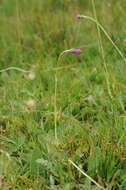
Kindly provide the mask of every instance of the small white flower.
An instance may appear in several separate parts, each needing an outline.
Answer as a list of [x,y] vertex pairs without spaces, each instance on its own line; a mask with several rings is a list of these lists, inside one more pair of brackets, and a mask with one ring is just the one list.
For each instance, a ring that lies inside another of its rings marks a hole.
[[29,109],[34,109],[36,107],[36,103],[35,100],[31,99],[26,101],[24,102],[26,103],[24,103],[28,110]]
[[27,78],[30,80],[34,80],[36,76],[34,72],[32,71],[28,74]]

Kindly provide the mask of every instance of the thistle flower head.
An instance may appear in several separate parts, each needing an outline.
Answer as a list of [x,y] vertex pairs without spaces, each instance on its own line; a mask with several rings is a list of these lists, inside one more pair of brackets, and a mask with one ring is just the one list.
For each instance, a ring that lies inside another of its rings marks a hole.
[[77,21],[78,20],[82,19],[81,18],[81,17],[78,13],[76,16]]
[[80,48],[75,48],[70,51],[70,52],[75,55],[78,56],[80,55],[82,51],[81,50]]

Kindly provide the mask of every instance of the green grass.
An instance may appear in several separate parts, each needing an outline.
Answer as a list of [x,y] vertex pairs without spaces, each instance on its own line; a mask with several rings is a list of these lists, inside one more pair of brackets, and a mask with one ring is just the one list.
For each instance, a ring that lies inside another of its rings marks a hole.
[[[101,30],[98,36],[98,29],[95,23],[87,20],[83,20],[77,21],[76,16],[78,13],[96,18],[93,10],[92,1],[86,0],[71,1],[67,0],[62,1],[46,0],[31,0],[27,1],[23,0],[4,0],[0,2],[0,70],[10,67],[17,67],[31,72],[30,73],[22,72],[13,69],[0,73],[0,126],[1,133],[0,138],[1,142],[0,151],[0,190],[54,190],[97,190],[101,188],[94,184],[69,162],[69,160],[73,161],[78,167],[103,187],[107,190],[126,190],[126,137],[125,133],[126,127],[126,78],[125,76],[126,64]],[[124,0],[111,0],[108,2],[105,0],[95,0],[97,18],[125,57],[126,51],[126,35],[125,24],[126,16],[125,12],[126,8],[126,4]],[[77,57],[71,54],[65,54],[57,64],[57,59],[61,52],[67,49],[83,46],[81,55]],[[99,49],[99,42],[101,43],[104,53]],[[112,96],[110,98],[108,88]],[[105,66],[107,67],[107,74]]]

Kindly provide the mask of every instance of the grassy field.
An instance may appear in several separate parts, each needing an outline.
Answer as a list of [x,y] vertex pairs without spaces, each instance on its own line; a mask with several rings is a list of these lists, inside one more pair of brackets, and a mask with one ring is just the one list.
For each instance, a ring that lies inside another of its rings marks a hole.
[[[126,74],[126,64],[125,60],[126,50],[126,4],[125,0],[60,0],[1,0],[0,3],[0,135],[1,144],[0,149],[0,190],[98,190],[102,189],[111,190],[126,190]],[[58,61],[59,56],[64,50],[81,47],[81,53],[79,57],[70,52],[63,54]],[[77,14],[86,15],[94,18],[96,22],[86,18],[79,19],[75,18]],[[101,24],[105,28],[105,32],[100,28]]]

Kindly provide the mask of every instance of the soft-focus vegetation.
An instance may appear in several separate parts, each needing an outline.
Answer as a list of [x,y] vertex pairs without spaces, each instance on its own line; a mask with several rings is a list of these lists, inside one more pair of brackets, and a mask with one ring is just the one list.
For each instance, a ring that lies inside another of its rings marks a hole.
[[[108,190],[126,190],[126,79],[126,64],[122,59],[109,41],[101,31],[101,35],[105,57],[105,62],[107,66],[107,72],[104,66],[101,51],[99,48],[99,39],[96,24],[84,19],[79,21],[75,18],[78,13],[94,17],[92,2],[91,0],[0,0],[0,70],[10,67],[17,67],[31,72],[25,72],[12,69],[5,72],[0,72],[0,128],[1,134],[0,138],[1,142],[0,151],[0,190],[93,190],[100,189],[74,167],[70,164],[69,159],[71,160],[98,183]],[[99,22],[102,24],[112,39],[124,55],[126,54],[126,4],[125,0],[95,0],[96,11]],[[82,52],[80,56],[69,54],[64,55],[57,65],[57,61],[59,54],[64,50],[75,47],[82,47]],[[57,140],[55,137],[55,128],[57,128]],[[57,86],[56,83],[55,76],[57,76]],[[111,93],[110,97],[108,89]]]

